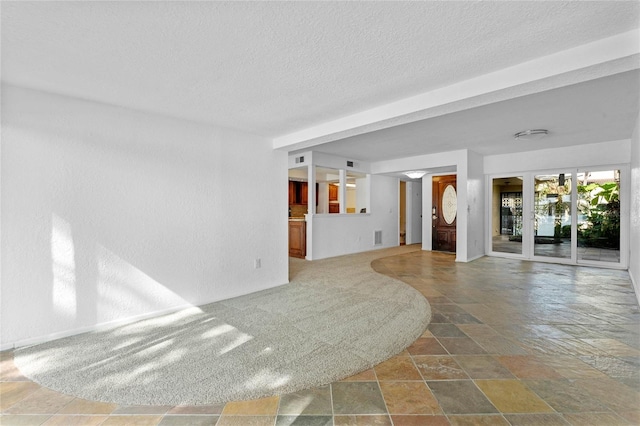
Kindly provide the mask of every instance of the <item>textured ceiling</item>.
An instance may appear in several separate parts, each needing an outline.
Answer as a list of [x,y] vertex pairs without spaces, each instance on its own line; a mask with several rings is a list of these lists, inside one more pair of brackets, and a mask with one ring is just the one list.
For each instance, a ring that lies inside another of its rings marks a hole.
[[[406,124],[314,146],[313,150],[371,162],[382,160],[409,157],[429,153],[443,152],[461,149],[470,149],[483,155],[499,154],[626,139],[630,138],[638,116],[640,89],[640,69],[621,73],[585,82],[464,110]],[[549,129],[551,134],[547,138],[535,142],[515,141],[514,134],[529,129]]]
[[269,137],[278,136],[540,57],[639,27],[639,2],[533,2],[2,2],[2,80],[7,83],[239,129]]

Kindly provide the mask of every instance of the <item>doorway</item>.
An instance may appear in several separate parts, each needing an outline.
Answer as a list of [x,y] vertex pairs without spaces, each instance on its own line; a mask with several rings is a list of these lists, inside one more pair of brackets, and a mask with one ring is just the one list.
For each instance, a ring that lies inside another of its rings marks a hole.
[[456,175],[448,175],[444,176],[433,176],[432,181],[432,250],[450,252],[456,252],[457,201]]
[[523,254],[522,244],[523,226],[523,180],[522,176],[511,176],[500,178],[494,178],[492,184],[492,221],[491,225],[492,237],[491,243],[493,252]]
[[535,174],[534,179],[534,249],[533,253],[534,257],[550,257],[560,259],[571,259],[573,255],[572,233],[573,223],[572,206],[574,201],[572,192],[574,179],[571,172],[561,171],[556,173]]

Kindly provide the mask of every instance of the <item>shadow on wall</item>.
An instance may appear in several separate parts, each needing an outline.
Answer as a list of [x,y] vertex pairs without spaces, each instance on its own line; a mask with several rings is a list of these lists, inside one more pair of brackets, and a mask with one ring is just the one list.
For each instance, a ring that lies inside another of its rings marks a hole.
[[[215,259],[222,257],[224,238],[211,238],[216,232],[210,221],[222,217],[223,205],[210,194],[215,192],[215,184],[206,180],[211,177],[204,169],[191,165],[188,158],[178,158],[170,162],[167,152],[142,157],[138,147],[129,152],[90,139],[86,144],[69,136],[57,137],[37,131],[13,128],[3,140],[3,207],[3,223],[9,231],[3,237],[3,266],[2,345],[37,338],[49,338],[101,324],[226,297],[219,291]],[[175,146],[172,154],[179,156],[181,149]]]
[[51,293],[53,314],[68,324],[81,324],[102,323],[137,314],[144,314],[162,307],[166,308],[189,305],[187,301],[158,282],[105,247],[96,243],[91,251],[82,250],[76,254],[72,226],[54,212],[52,216],[51,249],[53,284]]
[[[221,130],[212,127],[19,88],[3,87],[2,146],[2,312],[0,349],[35,338],[50,337],[108,322],[183,306],[203,304],[283,284],[287,281],[285,201],[286,153],[274,153],[268,143],[255,137]],[[246,252],[255,250],[263,259],[260,271],[253,270],[253,255]],[[242,161],[249,173],[238,178],[235,168]],[[276,177],[282,177],[282,195],[274,194]],[[274,252],[273,247],[282,246],[281,263]],[[259,218],[250,206],[264,206]]]

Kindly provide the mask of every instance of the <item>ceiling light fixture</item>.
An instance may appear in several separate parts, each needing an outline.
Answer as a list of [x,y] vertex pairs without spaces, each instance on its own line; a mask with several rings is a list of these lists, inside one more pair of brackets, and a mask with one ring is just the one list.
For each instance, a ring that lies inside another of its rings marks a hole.
[[407,171],[402,173],[411,179],[418,179],[423,177],[427,172],[425,171]]
[[538,140],[543,138],[548,135],[549,131],[545,129],[535,129],[533,130],[528,130],[519,132],[514,135],[515,139],[520,140],[520,139],[525,140]]

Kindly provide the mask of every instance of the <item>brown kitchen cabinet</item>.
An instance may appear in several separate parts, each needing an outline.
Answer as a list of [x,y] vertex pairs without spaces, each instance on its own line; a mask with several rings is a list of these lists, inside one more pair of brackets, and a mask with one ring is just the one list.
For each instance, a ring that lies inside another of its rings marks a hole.
[[296,192],[297,190],[297,182],[293,181],[289,181],[289,205],[296,204],[297,198]]
[[308,183],[306,182],[299,182],[299,204],[308,204]]
[[294,257],[301,258],[305,258],[306,254],[306,222],[302,220],[289,220],[289,256]]
[[328,185],[329,197],[329,201],[338,201],[338,188],[336,185],[330,184]]
[[[299,204],[304,205],[308,204],[308,182],[289,181],[289,205],[295,205]],[[316,206],[318,203],[318,185],[316,182]]]

